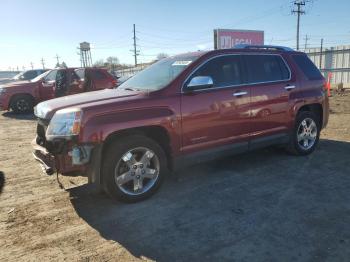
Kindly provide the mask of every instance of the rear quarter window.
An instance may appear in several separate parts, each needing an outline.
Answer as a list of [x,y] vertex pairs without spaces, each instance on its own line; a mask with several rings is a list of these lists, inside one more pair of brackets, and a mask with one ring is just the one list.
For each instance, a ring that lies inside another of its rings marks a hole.
[[295,62],[300,69],[305,75],[309,80],[319,80],[323,79],[323,77],[321,73],[311,60],[305,55],[292,55],[292,57]]

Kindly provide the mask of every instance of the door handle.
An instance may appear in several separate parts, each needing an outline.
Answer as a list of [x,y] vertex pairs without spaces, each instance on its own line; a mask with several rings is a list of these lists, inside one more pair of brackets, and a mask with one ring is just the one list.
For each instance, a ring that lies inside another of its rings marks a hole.
[[240,91],[233,93],[233,96],[237,97],[245,95],[249,94],[248,93],[247,91]]
[[294,85],[288,85],[284,87],[286,88],[285,89],[288,91],[293,89],[297,87]]

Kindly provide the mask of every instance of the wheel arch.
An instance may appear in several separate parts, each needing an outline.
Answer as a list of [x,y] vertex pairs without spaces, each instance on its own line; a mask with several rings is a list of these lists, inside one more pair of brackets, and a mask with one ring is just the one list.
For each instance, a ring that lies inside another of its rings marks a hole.
[[15,94],[14,94],[10,97],[9,102],[9,107],[12,107],[12,104],[17,97],[22,96],[26,96],[30,98],[32,101],[34,106],[36,104],[36,100],[34,96],[32,94],[28,93],[17,93]]
[[164,151],[166,155],[167,159],[167,164],[169,169],[172,170],[173,166],[172,156],[171,143],[170,135],[168,131],[165,127],[157,125],[152,125],[150,126],[143,126],[124,129],[116,131],[108,135],[104,141],[102,145],[102,149],[101,153],[103,157],[108,146],[114,140],[133,135],[142,135],[152,139],[160,145]]
[[318,103],[313,103],[311,104],[306,104],[301,106],[297,111],[296,117],[300,112],[311,112],[318,116],[319,118],[319,122],[321,128],[323,125],[323,109],[322,104]]

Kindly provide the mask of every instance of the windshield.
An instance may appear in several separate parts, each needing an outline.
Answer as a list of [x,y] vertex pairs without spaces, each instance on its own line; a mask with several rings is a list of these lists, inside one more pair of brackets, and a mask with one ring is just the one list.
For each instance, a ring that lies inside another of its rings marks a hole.
[[161,60],[150,66],[129,79],[120,85],[119,88],[123,89],[142,90],[158,90],[164,87],[172,81],[176,77],[193,61],[198,57],[196,56],[190,56],[186,57],[180,56],[182,57],[172,57]]
[[22,79],[21,78],[21,76],[25,73],[23,72],[20,73],[16,75],[11,79],[16,80]]
[[40,79],[45,77],[49,72],[52,72],[49,70],[39,75],[31,80],[29,81],[34,82],[36,82],[40,80]]

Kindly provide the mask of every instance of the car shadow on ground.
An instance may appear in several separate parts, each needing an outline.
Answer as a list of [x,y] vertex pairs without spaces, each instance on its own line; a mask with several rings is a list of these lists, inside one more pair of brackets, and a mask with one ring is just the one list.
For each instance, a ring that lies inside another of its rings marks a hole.
[[335,260],[346,260],[350,255],[350,197],[349,191],[350,185],[350,143],[330,140],[321,140],[317,150],[309,156],[299,157],[289,155],[280,149],[269,148],[187,168],[167,179],[158,193],[148,200],[134,204],[126,204],[115,202],[103,195],[92,194],[90,186],[85,185],[70,189],[71,202],[79,216],[106,239],[116,241],[136,257],[144,257],[158,261],[208,260],[267,261],[319,261],[330,257]]
[[11,118],[21,120],[34,120],[36,119],[34,114],[33,113],[17,114],[12,111],[8,111],[6,112],[0,112],[2,115],[3,116],[7,118]]

